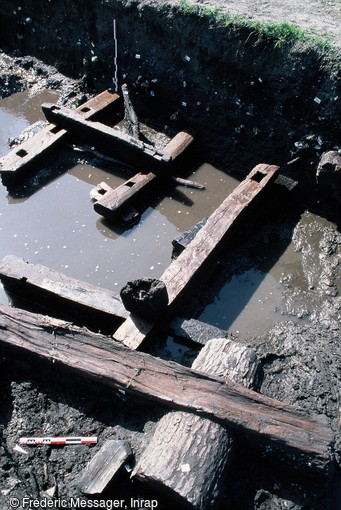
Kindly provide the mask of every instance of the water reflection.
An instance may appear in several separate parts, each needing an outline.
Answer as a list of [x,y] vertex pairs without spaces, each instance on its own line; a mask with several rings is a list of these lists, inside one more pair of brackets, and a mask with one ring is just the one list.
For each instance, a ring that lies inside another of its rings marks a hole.
[[[204,191],[173,185],[147,197],[144,203],[145,209],[138,224],[131,228],[123,228],[112,225],[98,216],[89,197],[91,189],[102,181],[114,188],[129,178],[135,171],[125,165],[114,162],[97,163],[85,153],[79,152],[79,156],[84,162],[65,168],[59,168],[53,178],[49,169],[45,169],[8,195],[6,187],[0,186],[0,258],[12,253],[34,263],[39,263],[81,280],[117,291],[129,280],[143,276],[159,277],[171,262],[172,240],[177,235],[211,214],[237,185],[238,181],[208,164],[203,164],[187,177],[207,186]],[[264,331],[280,318],[281,290],[278,277],[286,264],[292,264],[294,254],[283,246],[279,255],[277,239],[266,248],[268,256],[274,250],[274,267],[252,265],[255,254],[250,254],[251,265],[230,276],[217,294],[214,303],[208,305],[199,319],[215,324],[221,328],[250,335]],[[41,118],[40,103],[50,100],[45,96],[30,97],[27,92],[15,95],[0,102],[0,120],[1,124],[0,155],[7,152],[7,137],[16,135],[29,124]],[[4,291],[0,288],[0,302],[8,302]],[[49,179],[44,179],[47,171]],[[85,163],[91,160],[94,164]]]

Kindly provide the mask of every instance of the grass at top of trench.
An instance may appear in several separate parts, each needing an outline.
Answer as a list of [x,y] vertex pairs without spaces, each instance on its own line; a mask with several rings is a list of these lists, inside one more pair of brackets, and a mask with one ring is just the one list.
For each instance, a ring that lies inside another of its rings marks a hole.
[[202,18],[206,18],[215,23],[217,27],[222,27],[235,29],[244,28],[249,30],[273,41],[276,48],[294,44],[296,42],[301,42],[307,50],[314,49],[320,53],[322,63],[329,65],[334,75],[341,71],[341,58],[339,50],[333,46],[331,42],[309,31],[305,31],[292,23],[286,22],[276,22],[252,20],[243,15],[233,15],[225,12],[223,8],[219,6],[205,6],[192,3],[188,0],[178,0],[179,9],[184,14],[191,15],[195,15]]

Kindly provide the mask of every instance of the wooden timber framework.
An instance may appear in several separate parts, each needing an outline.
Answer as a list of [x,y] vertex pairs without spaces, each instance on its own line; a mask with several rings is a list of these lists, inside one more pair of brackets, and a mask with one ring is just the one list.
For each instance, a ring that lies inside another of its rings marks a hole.
[[71,325],[63,321],[0,305],[0,336],[2,344],[35,354],[41,358],[61,364],[96,381],[129,393],[154,400],[171,407],[191,412],[225,424],[245,434],[252,443],[276,456],[284,459],[292,465],[303,466],[311,470],[328,471],[332,466],[332,449],[334,436],[326,417],[311,414],[275,400],[221,378],[202,374],[173,362],[164,361],[149,354],[128,349],[107,337],[89,332]]
[[[207,273],[212,261],[219,251],[228,250],[238,232],[250,223],[264,203],[271,198],[279,172],[278,166],[259,163],[210,216],[176,260],[172,261],[159,280],[167,287],[168,305],[160,318],[153,323],[126,311],[119,296],[108,290],[98,288],[71,278],[43,266],[30,264],[13,255],[6,256],[0,263],[0,278],[8,292],[18,298],[44,305],[51,302],[62,318],[87,325],[86,317],[92,314],[99,325],[105,322],[110,336],[95,334],[59,319],[0,306],[0,341],[2,345],[27,351],[47,360],[56,361],[71,369],[102,383],[139,396],[156,400],[173,408],[205,417],[246,435],[251,443],[291,464],[326,473],[332,471],[334,435],[326,417],[313,415],[259,394],[252,390],[211,375],[202,374],[171,362],[167,362],[138,351],[144,341],[157,333],[161,325],[175,317],[197,281]],[[102,122],[100,116],[122,110],[121,97],[107,90],[73,111],[55,105],[44,105],[43,109],[50,124],[39,133],[14,149],[11,153],[0,160],[0,172],[4,183],[12,183],[23,177],[66,139],[78,138],[89,141],[104,152],[112,154],[132,164],[141,171],[114,190],[100,183],[92,193],[95,211],[114,221],[153,183],[161,179],[172,179],[173,164],[193,142],[193,136],[186,132],[180,132],[161,150]]]

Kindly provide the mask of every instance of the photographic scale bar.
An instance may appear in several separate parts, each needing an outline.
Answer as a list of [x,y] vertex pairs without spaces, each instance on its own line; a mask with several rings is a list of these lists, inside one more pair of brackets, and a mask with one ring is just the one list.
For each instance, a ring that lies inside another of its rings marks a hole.
[[85,436],[80,437],[23,437],[18,440],[21,445],[63,445],[86,444],[97,444],[97,437]]

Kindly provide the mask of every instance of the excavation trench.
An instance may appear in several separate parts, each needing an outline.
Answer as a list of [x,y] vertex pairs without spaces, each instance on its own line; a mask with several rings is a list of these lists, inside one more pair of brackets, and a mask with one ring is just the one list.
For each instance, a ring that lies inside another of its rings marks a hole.
[[[131,228],[116,227],[97,216],[89,197],[90,190],[102,180],[114,188],[131,176],[131,169],[122,163],[108,164],[82,143],[66,147],[32,177],[18,186],[0,189],[0,259],[10,253],[57,270],[75,278],[118,292],[128,280],[144,276],[159,277],[171,262],[173,238],[211,214],[254,166],[262,162],[279,165],[283,174],[298,181],[298,188],[266,211],[260,222],[242,236],[237,248],[219,257],[212,265],[209,283],[193,292],[180,313],[187,319],[196,318],[230,332],[240,341],[254,345],[263,362],[264,380],[261,392],[316,413],[326,414],[337,432],[340,379],[340,357],[338,317],[340,288],[338,206],[320,194],[315,178],[316,166],[323,152],[339,146],[340,93],[337,73],[321,63],[319,54],[313,50],[307,52],[299,43],[281,46],[245,28],[226,29],[209,16],[200,16],[147,2],[53,3],[26,2],[22,9],[10,1],[0,10],[5,23],[0,36],[1,52],[0,157],[8,151],[7,139],[18,136],[27,126],[43,118],[39,105],[45,101],[76,106],[92,93],[111,87],[113,74],[112,18],[117,19],[119,39],[119,79],[127,83],[140,120],[169,136],[184,128],[194,133],[198,148],[194,158],[180,174],[205,185],[205,190],[188,189],[178,185],[148,196],[140,222]],[[61,498],[77,493],[77,475],[92,455],[92,450],[48,449],[30,450],[28,457],[12,452],[20,433],[94,434],[130,440],[138,459],[164,410],[157,406],[119,397],[63,375],[57,382],[50,368],[3,351],[2,359],[1,466],[0,477],[4,489],[19,497],[56,486]],[[273,465],[240,441],[240,454],[218,509],[280,508],[287,501],[293,508],[336,509],[340,503],[338,467],[332,481],[314,480]],[[173,335],[166,328],[156,344],[146,347],[153,354],[190,365],[198,349]],[[123,472],[120,479],[105,496],[137,494]],[[0,288],[0,302],[8,304],[7,294]],[[3,508],[7,508],[9,494],[2,491]]]

